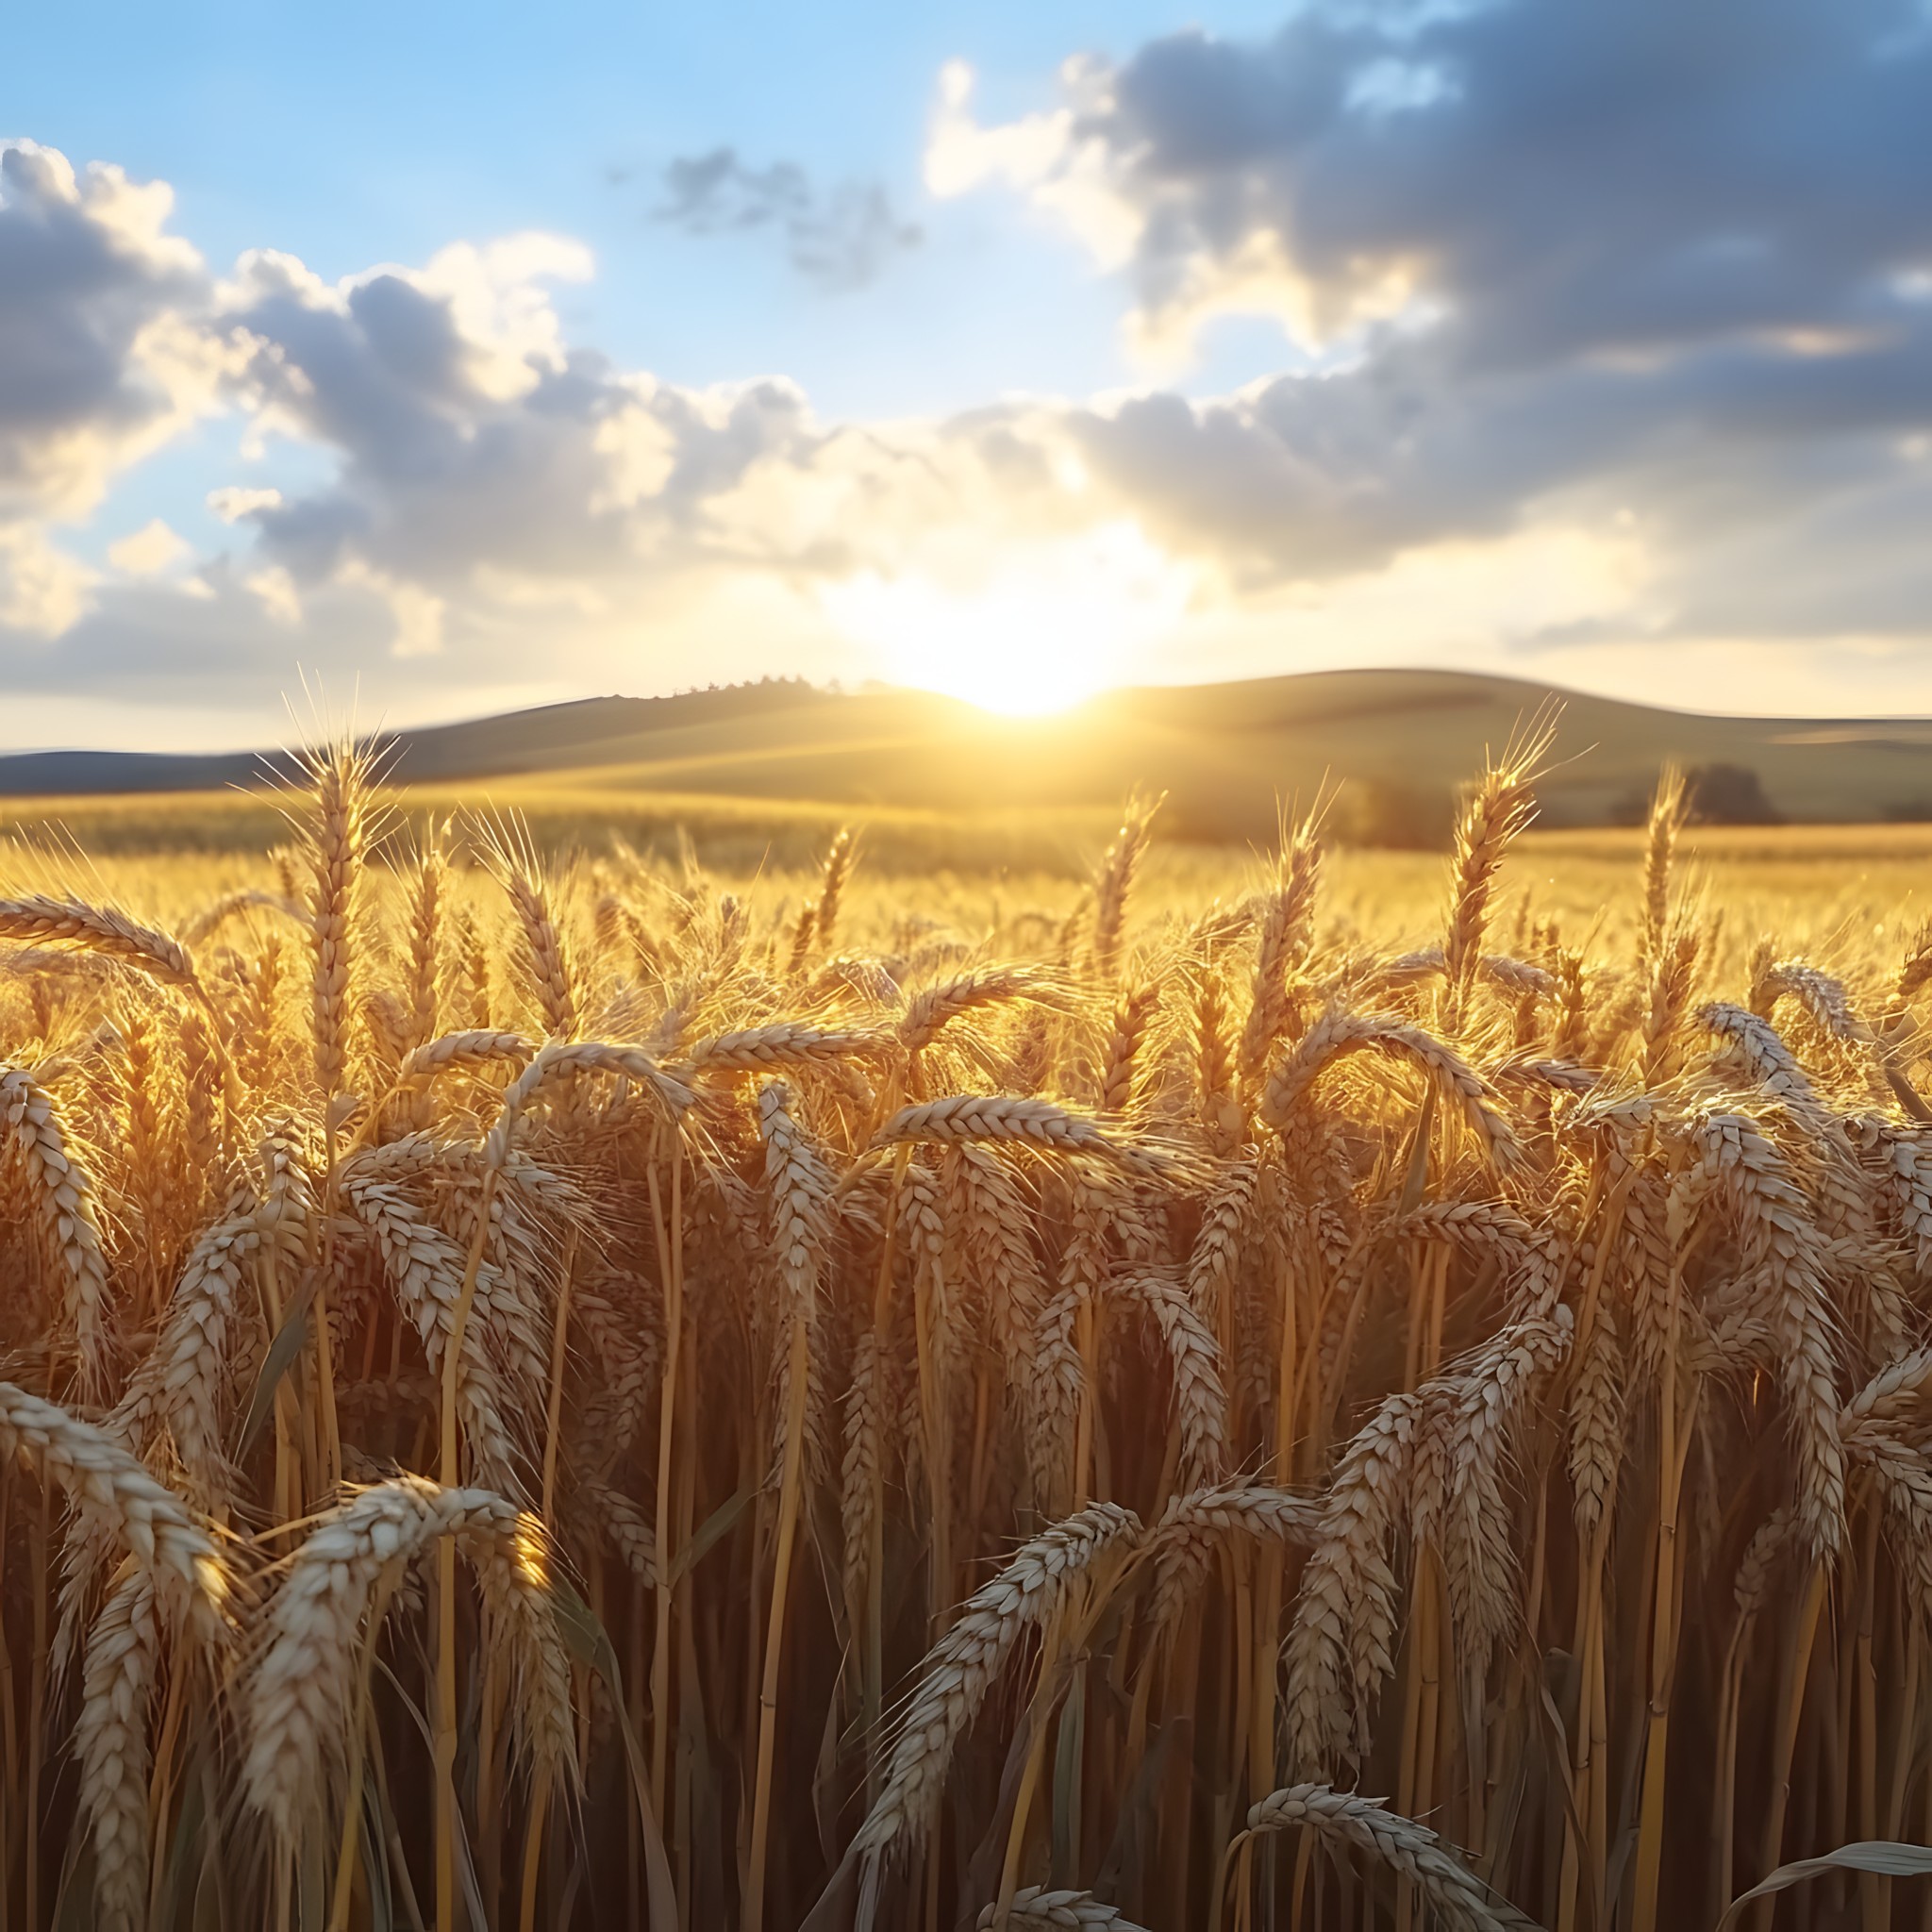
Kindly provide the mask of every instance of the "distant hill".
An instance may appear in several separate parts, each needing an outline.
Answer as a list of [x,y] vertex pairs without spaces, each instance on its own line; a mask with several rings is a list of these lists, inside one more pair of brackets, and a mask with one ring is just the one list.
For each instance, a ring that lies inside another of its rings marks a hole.
[[[1932,818],[1932,720],[1775,720],[1704,716],[1558,691],[1526,681],[1447,672],[1347,671],[1208,685],[1118,691],[1052,718],[1008,719],[934,693],[889,688],[834,694],[791,680],[652,699],[600,697],[397,735],[391,769],[396,783],[442,791],[488,788],[508,802],[535,785],[566,790],[586,808],[667,793],[954,813],[1104,808],[1133,784],[1167,791],[1170,831],[1207,840],[1266,838],[1283,800],[1310,796],[1324,776],[1346,782],[1341,817],[1365,837],[1424,838],[1441,825],[1454,789],[1540,705],[1561,700],[1560,767],[1540,789],[1548,826],[1614,824],[1639,809],[1661,761],[1743,768],[1775,813],[1800,824]],[[281,757],[178,757],[70,751],[0,757],[0,796],[41,799],[191,791],[258,784]]]
[[[603,761],[602,748],[646,741],[656,733],[701,724],[729,729],[733,723],[773,709],[803,709],[840,703],[839,696],[796,680],[782,680],[649,699],[596,697],[394,734],[385,765],[392,780],[406,784],[437,784],[551,770],[569,771]],[[0,756],[0,796],[93,796],[258,786],[291,772],[291,761],[284,751],[188,755],[60,750]]]

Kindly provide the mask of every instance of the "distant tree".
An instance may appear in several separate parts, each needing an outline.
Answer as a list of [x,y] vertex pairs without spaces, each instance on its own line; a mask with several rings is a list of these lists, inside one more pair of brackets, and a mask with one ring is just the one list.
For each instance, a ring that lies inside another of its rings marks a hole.
[[1759,774],[1751,767],[1721,762],[1692,768],[1687,775],[1687,787],[1694,816],[1707,824],[1774,825],[1787,822],[1766,794]]
[[1333,824],[1338,837],[1345,842],[1374,848],[1437,851],[1446,848],[1454,825],[1455,801],[1449,790],[1373,779],[1352,781],[1342,789]]
[[1606,808],[1606,817],[1608,824],[1621,826],[1643,825],[1647,819],[1654,790],[1653,786],[1632,789],[1612,798]]

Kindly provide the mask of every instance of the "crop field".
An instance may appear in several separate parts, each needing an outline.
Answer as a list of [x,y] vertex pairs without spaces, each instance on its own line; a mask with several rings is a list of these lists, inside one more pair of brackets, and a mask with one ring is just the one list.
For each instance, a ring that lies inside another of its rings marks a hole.
[[1448,857],[1332,846],[1323,800],[1262,851],[1167,842],[1152,798],[1106,822],[837,816],[708,803],[696,818],[507,787],[494,808],[381,789],[361,752],[317,748],[306,792],[43,808],[13,803],[0,893],[0,1928],[926,1931],[961,1927],[1648,1932],[1729,1920],[1761,1928],[1917,1925],[1932,1854],[1784,1869],[1854,1842],[1932,1839],[1932,828],[1696,829],[1667,771],[1644,827],[1604,835],[1529,830],[1549,734],[1528,729],[1468,787]]

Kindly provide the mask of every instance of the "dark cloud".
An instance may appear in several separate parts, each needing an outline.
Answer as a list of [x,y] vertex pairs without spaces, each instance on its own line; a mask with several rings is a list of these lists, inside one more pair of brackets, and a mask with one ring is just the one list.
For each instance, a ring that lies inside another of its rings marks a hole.
[[1698,546],[1719,531],[1797,505],[1892,487],[1924,462],[1899,446],[1932,427],[1932,330],[1865,352],[1806,357],[1757,342],[1698,343],[1653,367],[1594,362],[1522,371],[1465,366],[1448,339],[1403,338],[1375,343],[1357,365],[1330,375],[1278,376],[1234,397],[1198,402],[1159,391],[1070,416],[1071,427],[1102,473],[1190,550],[1227,555],[1251,580],[1313,579],[1376,568],[1406,549],[1436,541],[1499,535],[1553,508],[1591,521],[1626,510],[1647,512],[1660,541]]
[[[1924,433],[1932,428],[1932,22],[1916,0],[1507,0],[1456,9],[1314,4],[1267,40],[1237,42],[1192,30],[1152,42],[1122,64],[1076,63],[1062,120],[991,131],[956,123],[950,167],[1011,175],[1124,255],[1143,340],[1184,334],[1227,309],[1274,310],[1323,360],[1216,401],[1156,392],[1069,422],[1092,464],[1174,544],[1224,558],[1249,586],[1347,576],[1437,541],[1491,539],[1558,516],[1591,528],[1637,516],[1677,625],[1926,630],[1920,550],[1907,537],[1927,485]],[[1816,554],[1827,531],[1861,560],[1855,574]],[[1709,559],[1720,551],[1755,574],[1748,585],[1722,579]]]
[[116,169],[96,167],[78,177],[58,153],[25,144],[0,148],[0,520],[91,507],[115,468],[166,434],[210,387],[192,337],[172,339],[156,325],[206,297],[207,279],[195,252],[161,230],[170,201],[165,190],[136,188]]
[[747,166],[732,147],[723,146],[702,155],[674,159],[662,175],[665,198],[654,211],[655,218],[695,237],[766,229],[782,236],[791,266],[805,277],[827,291],[854,290],[874,281],[893,257],[920,244],[921,229],[898,218],[882,185],[852,181],[823,189],[798,165],[780,161],[761,169]]
[[1509,362],[1653,349],[1753,331],[1905,328],[1911,323],[1893,278],[1932,261],[1932,37],[1917,0],[1511,0],[1418,19],[1392,8],[1309,9],[1263,43],[1231,43],[1194,31],[1153,42],[1093,88],[1074,134],[1109,157],[1114,190],[1145,218],[1135,262],[1145,302],[1158,309],[1267,240],[1277,247],[1331,323],[1341,323],[1390,274],[1403,274],[1448,307],[1469,359]]

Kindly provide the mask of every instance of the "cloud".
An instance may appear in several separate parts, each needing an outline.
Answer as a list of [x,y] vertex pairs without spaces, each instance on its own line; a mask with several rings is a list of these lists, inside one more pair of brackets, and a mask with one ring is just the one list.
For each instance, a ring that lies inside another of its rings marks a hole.
[[163,184],[135,184],[117,167],[96,164],[78,174],[58,151],[23,142],[0,144],[0,525],[24,518],[77,517],[93,508],[118,472],[160,445],[214,403],[225,362],[224,348],[189,319],[205,299],[208,279],[200,257],[189,243],[166,232],[173,196]]
[[1639,356],[1697,341],[1895,332],[1909,307],[1897,278],[1926,269],[1932,44],[1915,0],[1578,0],[1567,6],[1507,0],[1454,8],[1312,5],[1266,41],[1228,41],[1194,29],[1154,41],[1119,65],[1083,58],[1063,69],[1059,107],[1008,125],[981,125],[972,114],[970,73],[945,75],[928,153],[928,176],[942,192],[1002,177],[1069,218],[1103,261],[1129,269],[1141,329],[1185,333],[1230,307],[1276,314],[1305,346],[1325,346],[1397,313],[1444,319],[1471,360],[1519,365],[1591,354]]
[[851,181],[822,189],[798,164],[780,161],[760,169],[747,166],[731,146],[722,146],[707,153],[673,159],[662,175],[663,199],[653,217],[695,237],[767,229],[782,237],[791,268],[820,288],[832,291],[856,290],[874,281],[894,257],[921,244],[922,229],[898,218],[883,187],[875,182]]
[[129,575],[153,575],[164,572],[169,566],[191,554],[191,545],[164,521],[156,517],[139,529],[110,544],[108,551],[108,563],[116,570]]
[[229,289],[225,326],[248,350],[241,386],[258,421],[337,458],[337,475],[322,488],[222,499],[298,582],[325,580],[349,565],[385,579],[454,592],[486,568],[499,579],[588,580],[643,562],[673,540],[700,550],[708,539],[703,505],[771,447],[810,441],[803,400],[790,385],[771,380],[711,392],[681,390],[617,371],[596,353],[565,347],[541,287],[559,258],[528,248],[475,254],[476,285],[464,300],[438,261],[420,273],[386,267],[327,286],[284,257],[246,257]]
[[926,149],[927,185],[947,195],[1005,184],[1060,224],[1124,290],[1128,341],[1163,367],[1224,314],[1258,311],[1284,328],[1283,371],[1235,394],[1194,401],[1162,388],[1070,415],[1067,426],[1098,482],[1133,504],[1168,545],[1218,557],[1241,596],[1389,572],[1414,555],[1563,526],[1626,531],[1645,553],[1643,623],[1684,636],[1833,632],[1835,622],[1924,640],[1926,572],[1907,536],[1924,498],[1932,388],[1932,32],[1911,0],[1608,0],[1372,8],[1316,1],[1269,38],[1243,42],[1191,30],[1156,40],[1119,63],[1081,57],[1063,67],[1054,106],[1004,123],[978,118],[970,69],[943,73]]
[[51,542],[43,531],[32,525],[0,524],[0,638],[10,630],[36,647],[69,631],[89,610],[95,573]]
[[256,511],[274,508],[283,501],[280,491],[272,487],[223,486],[208,492],[206,499],[208,508],[225,523],[235,524]]

